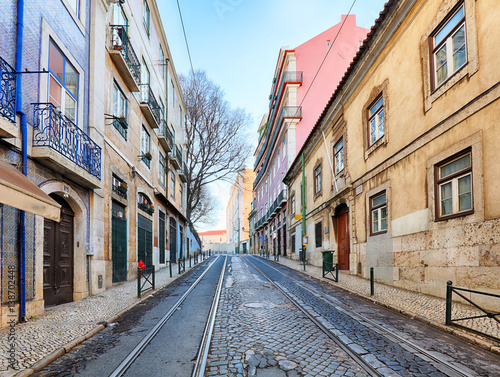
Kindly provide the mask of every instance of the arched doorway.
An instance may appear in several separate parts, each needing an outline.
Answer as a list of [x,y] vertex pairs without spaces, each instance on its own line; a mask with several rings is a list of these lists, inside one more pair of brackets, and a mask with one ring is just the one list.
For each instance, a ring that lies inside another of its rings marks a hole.
[[349,224],[349,210],[346,204],[342,204],[335,209],[336,228],[336,237],[338,252],[338,258],[339,270],[349,270],[350,268],[349,262],[350,256],[350,247]]
[[61,205],[61,220],[59,223],[48,219],[44,219],[44,237],[43,260],[43,291],[45,306],[59,305],[65,303],[73,301],[73,283],[74,267],[73,232],[74,212],[66,201],[61,197],[55,194],[50,194],[51,197]]

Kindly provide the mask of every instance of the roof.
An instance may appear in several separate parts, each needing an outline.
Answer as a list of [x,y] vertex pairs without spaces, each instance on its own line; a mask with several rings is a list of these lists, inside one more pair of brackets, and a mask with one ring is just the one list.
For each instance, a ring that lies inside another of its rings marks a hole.
[[201,236],[205,236],[216,235],[224,234],[228,231],[224,230],[210,230],[212,231],[199,232],[197,233]]
[[383,10],[379,13],[379,17],[376,19],[374,24],[371,28],[359,49],[343,76],[315,124],[296,156],[287,173],[284,178],[285,181],[290,179],[289,175],[292,171],[292,167],[296,165],[301,160],[301,155],[305,150],[315,133],[319,128],[329,109],[338,95],[343,89],[354,70],[361,59],[369,50],[374,40],[374,36],[392,8],[400,0],[388,0],[385,4]]

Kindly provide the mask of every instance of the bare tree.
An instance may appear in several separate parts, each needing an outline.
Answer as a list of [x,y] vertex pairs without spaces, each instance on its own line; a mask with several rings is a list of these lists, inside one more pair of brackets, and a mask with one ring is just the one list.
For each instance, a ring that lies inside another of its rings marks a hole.
[[198,222],[206,222],[210,217],[210,213],[214,208],[214,204],[210,205],[211,198],[209,194],[207,185],[218,180],[229,180],[237,172],[245,166],[245,160],[250,156],[250,147],[247,141],[247,129],[250,122],[250,118],[243,109],[231,109],[229,104],[224,98],[224,93],[219,86],[214,83],[207,77],[205,72],[199,70],[188,75],[179,77],[187,110],[186,132],[187,154],[187,218],[190,223]]

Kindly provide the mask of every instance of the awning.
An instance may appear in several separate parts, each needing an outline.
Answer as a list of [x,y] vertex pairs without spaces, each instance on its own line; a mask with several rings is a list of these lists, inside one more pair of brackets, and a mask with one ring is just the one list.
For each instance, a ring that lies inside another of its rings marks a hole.
[[0,160],[0,202],[7,205],[56,221],[60,222],[60,205],[38,187],[19,171],[9,164]]

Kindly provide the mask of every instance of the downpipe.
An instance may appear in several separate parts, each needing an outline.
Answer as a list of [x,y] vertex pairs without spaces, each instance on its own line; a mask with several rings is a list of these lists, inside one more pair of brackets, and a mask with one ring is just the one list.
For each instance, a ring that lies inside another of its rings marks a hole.
[[[26,258],[26,215],[25,211],[21,211],[21,233],[19,263],[19,321],[23,323],[26,319],[26,291],[25,280]],[[21,138],[22,170],[23,175],[27,176],[27,119],[26,115],[22,110],[22,74],[16,74],[16,114],[20,116]],[[17,7],[16,42],[16,55],[15,68],[16,72],[22,72],[22,52],[23,40],[24,18],[24,0],[17,0]]]

